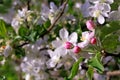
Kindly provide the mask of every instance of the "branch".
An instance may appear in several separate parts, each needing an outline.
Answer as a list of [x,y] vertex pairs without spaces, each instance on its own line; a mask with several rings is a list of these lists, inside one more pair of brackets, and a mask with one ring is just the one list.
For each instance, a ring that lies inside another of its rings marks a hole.
[[119,76],[120,74],[120,70],[116,71],[109,71],[105,74],[107,75],[107,80],[110,80],[110,76]]
[[63,14],[68,1],[69,0],[67,0],[63,3],[63,7],[61,11],[58,15],[55,20],[50,26],[45,33],[41,34],[40,37],[42,37],[51,31],[52,29],[60,18]]
[[27,7],[29,11],[30,9],[30,4],[31,0],[27,0]]
[[104,50],[101,51],[101,52],[105,58],[107,56],[119,57],[120,55],[120,53],[117,54],[109,53]]

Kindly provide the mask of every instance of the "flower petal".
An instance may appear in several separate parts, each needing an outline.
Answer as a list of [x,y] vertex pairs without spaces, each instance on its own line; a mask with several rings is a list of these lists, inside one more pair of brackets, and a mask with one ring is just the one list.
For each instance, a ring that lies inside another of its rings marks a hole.
[[60,40],[54,40],[56,41],[52,41],[52,45],[54,48],[58,48],[58,47],[62,46],[62,41]]
[[64,47],[60,47],[56,49],[55,52],[57,55],[64,56],[67,54],[67,49],[64,48]]
[[74,43],[76,43],[78,38],[78,36],[76,32],[73,32],[69,37],[69,42]]
[[100,15],[97,20],[98,20],[99,23],[102,24],[105,22],[105,18],[101,15]]
[[89,43],[90,42],[86,40],[86,41],[78,43],[78,46],[81,48],[85,48]]
[[65,41],[67,41],[68,37],[68,33],[69,34],[67,30],[64,28],[60,30],[59,33],[61,39]]
[[53,12],[57,11],[58,8],[57,7],[54,3],[55,2],[50,2],[50,9],[51,7],[50,11]]

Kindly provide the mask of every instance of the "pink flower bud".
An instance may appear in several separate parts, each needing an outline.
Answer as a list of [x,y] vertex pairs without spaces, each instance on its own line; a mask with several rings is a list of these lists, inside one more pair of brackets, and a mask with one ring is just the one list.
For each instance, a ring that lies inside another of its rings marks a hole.
[[92,39],[91,37],[90,43],[92,44],[96,44],[97,41],[95,37],[93,37]]
[[64,46],[66,49],[71,49],[73,46],[74,45],[70,42],[66,42]]
[[75,46],[73,49],[74,54],[75,53],[79,53],[81,50],[82,49],[78,46]]
[[95,27],[95,25],[93,21],[92,20],[88,20],[86,23],[87,29],[92,31]]

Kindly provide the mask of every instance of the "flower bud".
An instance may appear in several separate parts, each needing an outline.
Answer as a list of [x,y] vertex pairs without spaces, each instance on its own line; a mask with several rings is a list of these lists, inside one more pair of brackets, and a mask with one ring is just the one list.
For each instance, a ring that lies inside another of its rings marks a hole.
[[93,37],[92,39],[91,37],[90,43],[92,44],[96,44],[97,41],[95,37]]
[[73,49],[74,54],[75,53],[79,53],[81,50],[82,49],[78,46],[75,46]]
[[66,42],[64,46],[66,49],[71,49],[73,46],[74,45],[70,42]]
[[95,25],[93,21],[92,20],[88,20],[86,23],[87,29],[91,31],[95,28]]

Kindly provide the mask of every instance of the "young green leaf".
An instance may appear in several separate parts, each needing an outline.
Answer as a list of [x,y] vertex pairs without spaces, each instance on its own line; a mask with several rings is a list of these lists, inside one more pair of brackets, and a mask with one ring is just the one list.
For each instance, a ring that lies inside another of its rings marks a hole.
[[3,20],[0,20],[0,36],[1,36],[5,38],[7,37],[7,32],[5,24]]
[[100,29],[100,39],[102,40],[110,34],[119,30],[120,30],[120,21],[114,21],[112,22],[108,24],[107,24]]
[[89,67],[87,72],[86,75],[88,78],[88,80],[92,80],[93,75],[94,71],[94,68],[93,67]]
[[70,80],[72,80],[77,73],[78,72],[79,64],[79,63],[83,61],[83,58],[81,56],[78,61],[74,63],[70,74],[68,78]]
[[100,61],[100,53],[98,53],[95,55],[96,56],[92,58],[88,61],[88,65],[92,66],[93,68],[97,69],[98,72],[101,73],[104,71],[104,68]]

